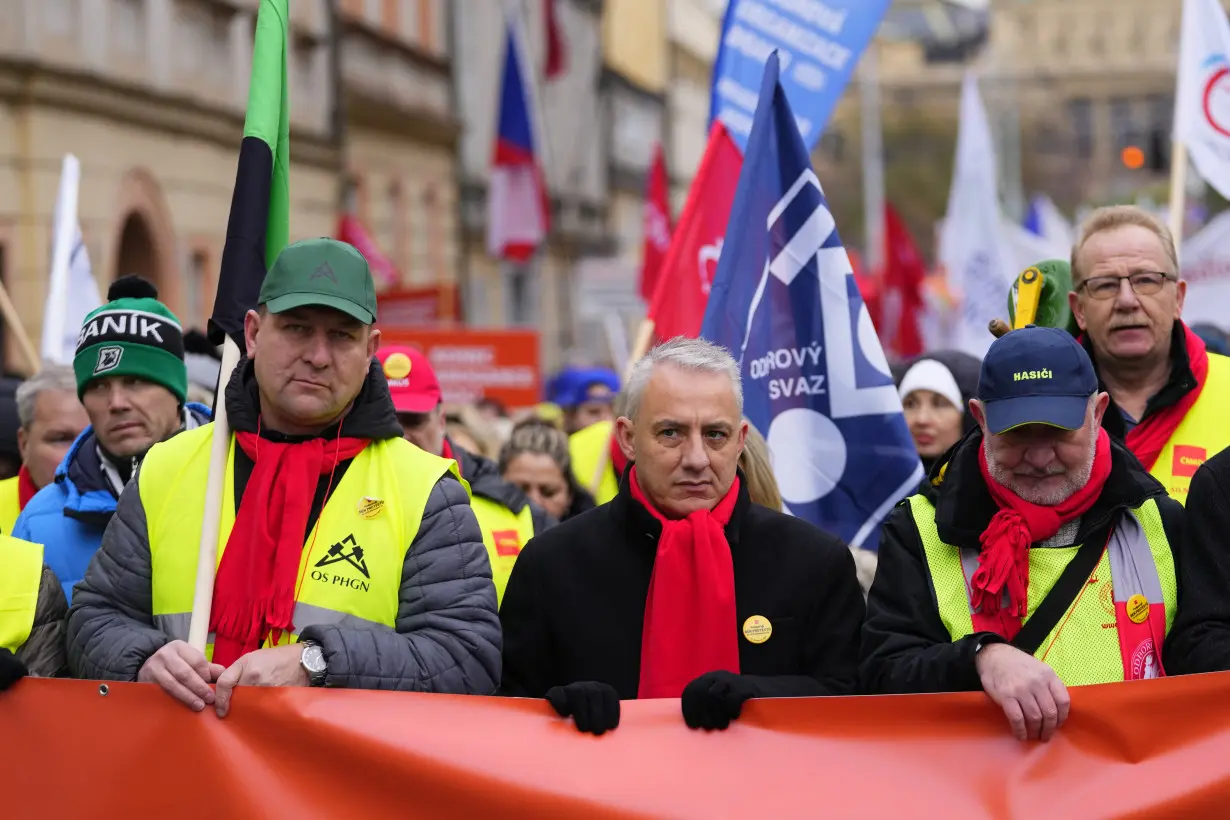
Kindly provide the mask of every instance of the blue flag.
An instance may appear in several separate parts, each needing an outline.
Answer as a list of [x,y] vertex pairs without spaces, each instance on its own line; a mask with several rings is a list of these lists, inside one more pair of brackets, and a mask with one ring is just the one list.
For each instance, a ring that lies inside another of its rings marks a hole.
[[888,0],[729,0],[724,19],[720,43],[712,74],[710,122],[719,117],[742,152],[746,150],[757,101],[755,92],[769,54],[776,51],[782,64],[781,81],[797,114],[798,128],[809,151],[817,143],[832,112],[843,93],[853,71],[890,5]]
[[790,513],[834,533],[853,546],[876,549],[880,522],[898,500],[913,491],[923,474],[879,340],[855,282],[852,269],[779,79],[776,54],[766,64],[753,126],[701,335],[730,349],[742,366],[746,416],[767,438],[781,494]]

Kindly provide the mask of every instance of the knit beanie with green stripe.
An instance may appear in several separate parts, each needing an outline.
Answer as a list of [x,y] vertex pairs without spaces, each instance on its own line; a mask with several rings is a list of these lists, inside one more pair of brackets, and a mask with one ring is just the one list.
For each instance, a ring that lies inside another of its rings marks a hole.
[[81,330],[73,362],[79,398],[83,396],[88,384],[95,379],[116,376],[132,376],[164,386],[182,403],[186,402],[187,385],[183,333],[179,320],[166,306],[157,300],[157,289],[150,282],[135,276],[127,276],[113,282],[107,294],[108,302],[87,315]]

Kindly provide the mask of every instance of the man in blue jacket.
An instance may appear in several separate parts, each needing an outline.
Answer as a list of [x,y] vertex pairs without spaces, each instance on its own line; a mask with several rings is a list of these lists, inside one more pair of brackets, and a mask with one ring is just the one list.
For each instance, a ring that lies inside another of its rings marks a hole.
[[81,579],[116,508],[117,499],[150,447],[184,429],[190,429],[210,421],[210,410],[202,405],[186,404],[187,380],[182,329],[176,316],[158,300],[156,287],[136,276],[117,279],[108,292],[108,302],[88,315],[83,325],[73,363],[80,398],[90,421],[57,470],[54,481],[32,497],[14,526],[13,537],[44,545],[46,562],[61,583],[70,602],[73,586]]

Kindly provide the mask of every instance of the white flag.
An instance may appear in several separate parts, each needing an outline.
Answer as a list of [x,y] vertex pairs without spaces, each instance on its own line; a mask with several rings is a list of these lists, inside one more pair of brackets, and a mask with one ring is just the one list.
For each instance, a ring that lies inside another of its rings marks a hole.
[[1230,24],[1218,0],[1185,0],[1180,46],[1175,118],[1175,138],[1186,145],[1189,157],[1201,176],[1224,197],[1230,198]]
[[80,163],[74,155],[68,153],[63,159],[61,180],[53,224],[52,264],[47,298],[45,304],[41,343],[41,356],[46,361],[59,364],[72,364],[78,336],[86,315],[101,304],[101,297],[94,279],[77,217],[77,205],[80,174]]
[[981,357],[994,339],[987,328],[992,318],[1006,318],[1008,293],[1016,272],[1010,269],[1004,256],[1001,217],[997,189],[997,169],[991,131],[975,78],[968,72],[963,80],[960,116],[953,180],[940,239],[939,258],[946,271],[951,288],[959,294],[961,309],[953,342],[955,347]]
[[1207,322],[1222,327],[1226,327],[1226,318],[1230,313],[1230,212],[1222,212],[1197,233],[1183,242],[1180,258],[1182,276],[1188,283],[1182,318],[1189,325]]

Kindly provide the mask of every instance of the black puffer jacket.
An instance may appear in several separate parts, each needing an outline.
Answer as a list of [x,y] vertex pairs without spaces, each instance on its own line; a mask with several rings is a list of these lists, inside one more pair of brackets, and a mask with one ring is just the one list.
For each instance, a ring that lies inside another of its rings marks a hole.
[[[1003,642],[994,632],[974,633],[954,642],[942,620],[922,544],[908,501],[900,502],[885,521],[880,543],[878,572],[869,594],[867,616],[862,633],[860,680],[863,691],[874,694],[973,691],[982,689],[975,667],[975,649],[980,642]],[[977,458],[983,436],[976,428],[940,459],[919,490],[936,507],[936,524],[942,541],[960,548],[978,549],[981,535],[998,509],[983,480]],[[1111,439],[1112,469],[1099,498],[1081,520],[1073,544],[1079,544],[1126,509],[1135,508],[1149,499],[1156,500],[1174,557],[1179,581],[1179,612],[1188,596],[1199,593],[1184,585],[1187,578],[1182,572],[1183,510],[1125,447]],[[1181,668],[1183,659],[1172,657],[1172,640],[1165,645],[1164,666]],[[945,462],[948,466],[938,487],[930,480],[939,478]]]

